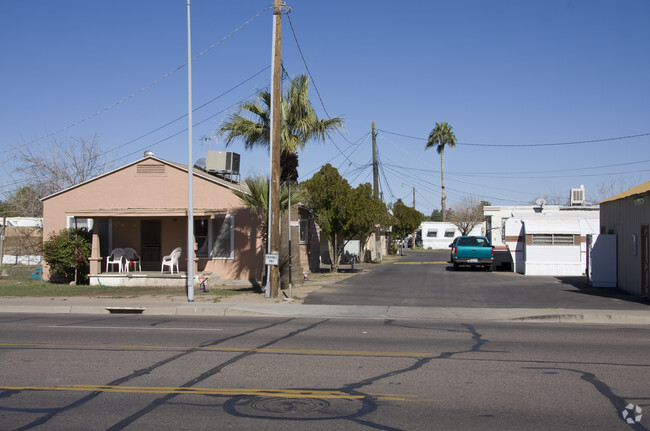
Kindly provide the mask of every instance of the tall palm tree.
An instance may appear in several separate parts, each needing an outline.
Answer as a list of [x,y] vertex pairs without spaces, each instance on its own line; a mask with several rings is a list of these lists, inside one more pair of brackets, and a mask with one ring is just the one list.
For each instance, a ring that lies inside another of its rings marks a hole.
[[441,196],[442,221],[446,221],[446,200],[444,176],[444,152],[445,146],[452,148],[454,148],[456,144],[456,138],[452,130],[452,127],[447,122],[437,123],[430,133],[424,150],[426,150],[435,146],[438,153],[441,157],[441,176],[442,198]]
[[[289,87],[284,95],[281,104],[281,181],[286,182],[287,178],[297,182],[298,150],[303,149],[308,141],[313,140],[324,142],[328,132],[337,128],[342,128],[343,119],[339,117],[328,119],[319,119],[310,103],[308,95],[309,83],[306,75],[302,74],[293,78]],[[225,145],[229,145],[235,140],[243,140],[246,149],[251,149],[257,146],[270,147],[270,116],[271,96],[269,90],[260,90],[256,100],[244,102],[238,108],[238,112],[230,116],[219,129],[218,133],[226,138]]]

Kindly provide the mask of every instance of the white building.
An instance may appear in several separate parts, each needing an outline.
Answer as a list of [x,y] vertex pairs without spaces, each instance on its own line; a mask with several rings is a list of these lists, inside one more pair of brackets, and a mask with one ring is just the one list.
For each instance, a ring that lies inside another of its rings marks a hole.
[[510,264],[512,271],[529,275],[578,276],[586,273],[587,260],[586,255],[587,234],[597,234],[600,230],[600,215],[599,206],[584,205],[584,188],[571,190],[571,206],[547,205],[543,199],[538,200],[536,205],[520,206],[484,206],[486,236],[495,247],[495,261],[496,265]]
[[597,212],[594,217],[559,217],[555,215],[529,215],[518,218],[514,217],[505,220],[505,230],[506,246],[512,260],[512,268],[514,272],[529,275],[577,276],[586,274],[587,260],[587,235],[599,233],[599,220]]

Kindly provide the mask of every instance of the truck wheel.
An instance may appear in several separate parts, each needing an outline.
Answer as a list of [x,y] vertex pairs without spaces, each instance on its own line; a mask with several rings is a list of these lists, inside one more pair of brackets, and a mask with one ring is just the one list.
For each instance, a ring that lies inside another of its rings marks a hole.
[[454,262],[453,265],[454,271],[458,271],[459,269],[459,264],[456,262]]
[[491,265],[486,266],[486,271],[491,272],[492,272],[493,268],[493,264],[489,264]]

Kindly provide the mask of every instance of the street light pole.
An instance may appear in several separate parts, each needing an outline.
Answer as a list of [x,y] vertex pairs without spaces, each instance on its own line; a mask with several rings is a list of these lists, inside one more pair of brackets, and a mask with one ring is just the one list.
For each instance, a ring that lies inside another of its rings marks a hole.
[[194,238],[193,215],[193,184],[192,139],[192,75],[191,36],[190,13],[190,0],[187,0],[187,44],[188,66],[188,167],[188,205],[187,236],[187,294],[188,302],[193,302],[194,298]]

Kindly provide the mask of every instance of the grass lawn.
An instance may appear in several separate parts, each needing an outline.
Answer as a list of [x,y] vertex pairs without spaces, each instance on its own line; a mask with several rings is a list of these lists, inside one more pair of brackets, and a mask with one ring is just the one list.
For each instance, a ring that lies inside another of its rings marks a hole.
[[[45,281],[33,279],[32,275],[36,270],[36,266],[12,265],[3,265],[0,270],[0,297],[99,297],[128,298],[142,296],[182,296],[186,294],[185,289],[177,287],[123,287],[93,286],[85,285],[73,286],[66,284],[56,284]],[[210,287],[208,292],[196,292],[195,295],[211,297],[216,301],[221,297],[250,293],[253,293],[253,287],[235,290],[214,288]]]

